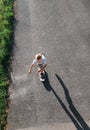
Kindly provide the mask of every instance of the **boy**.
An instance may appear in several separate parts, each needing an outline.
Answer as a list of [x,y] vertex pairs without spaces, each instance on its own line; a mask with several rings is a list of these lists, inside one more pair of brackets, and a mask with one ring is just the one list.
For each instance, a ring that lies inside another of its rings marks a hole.
[[37,67],[38,65],[38,71],[40,79],[40,80],[44,81],[43,78],[43,73],[45,73],[45,69],[47,65],[46,57],[45,57],[43,53],[39,53],[35,55],[35,58],[30,66],[29,71],[30,74],[32,70],[32,69],[36,63]]

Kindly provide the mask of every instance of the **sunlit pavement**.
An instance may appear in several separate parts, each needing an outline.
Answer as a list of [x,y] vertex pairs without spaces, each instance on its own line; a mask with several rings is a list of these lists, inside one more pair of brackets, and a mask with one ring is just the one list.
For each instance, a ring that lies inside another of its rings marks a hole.
[[[15,43],[14,50],[13,71],[11,74],[12,80],[13,81],[11,89],[12,89],[12,93],[10,95],[11,101],[10,106],[10,110],[8,118],[9,126],[9,130],[42,130],[40,129],[47,130],[80,130],[89,130],[90,110],[90,1],[88,0],[16,0],[15,15]],[[47,58],[48,64],[46,71],[47,71],[47,79],[45,84],[41,83],[35,68],[30,76],[27,74],[28,68],[33,59],[35,54],[39,52],[44,52]]]

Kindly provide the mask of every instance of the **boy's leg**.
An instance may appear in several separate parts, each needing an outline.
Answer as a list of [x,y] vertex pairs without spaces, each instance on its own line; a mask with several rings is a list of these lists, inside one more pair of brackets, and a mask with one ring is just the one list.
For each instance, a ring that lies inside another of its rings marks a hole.
[[45,70],[44,70],[41,72],[39,72],[40,69],[41,71],[41,68],[38,68],[38,71],[40,81],[44,81],[45,79]]
[[45,73],[45,69],[42,70],[44,71],[39,72],[42,68],[38,68],[38,74],[39,73]]
[[[44,65],[42,64],[38,64],[38,73],[39,71],[40,70],[42,69]],[[41,71],[41,73],[45,72],[45,69],[42,70],[44,71]]]

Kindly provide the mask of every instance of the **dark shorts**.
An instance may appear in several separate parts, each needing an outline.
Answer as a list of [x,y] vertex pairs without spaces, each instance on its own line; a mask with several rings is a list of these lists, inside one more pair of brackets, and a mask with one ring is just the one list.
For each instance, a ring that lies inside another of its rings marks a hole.
[[43,68],[44,64],[38,64],[39,69],[40,68]]

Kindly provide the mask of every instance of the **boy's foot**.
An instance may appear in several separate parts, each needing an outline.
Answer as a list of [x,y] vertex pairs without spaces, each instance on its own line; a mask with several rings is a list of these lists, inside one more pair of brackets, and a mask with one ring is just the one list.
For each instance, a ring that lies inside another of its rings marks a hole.
[[39,77],[40,81],[45,81],[45,72],[41,73],[39,73]]

